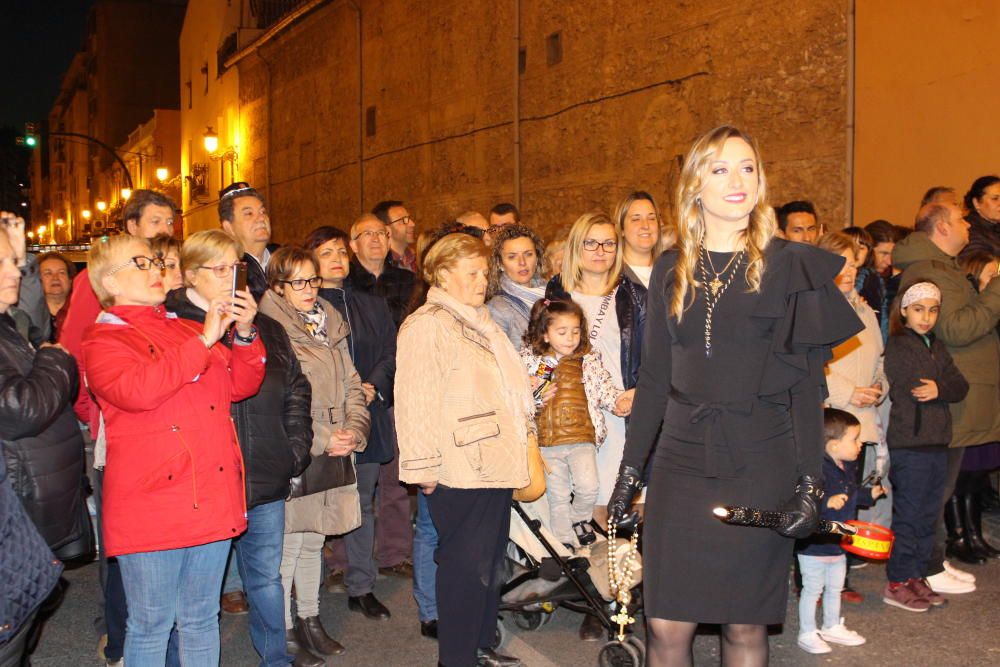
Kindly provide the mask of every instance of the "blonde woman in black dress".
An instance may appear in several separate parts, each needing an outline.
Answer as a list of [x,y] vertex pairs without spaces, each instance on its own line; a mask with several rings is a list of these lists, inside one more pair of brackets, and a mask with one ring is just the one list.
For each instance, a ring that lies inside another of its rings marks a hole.
[[[621,469],[609,506],[611,518],[621,522],[649,464],[644,539],[644,594],[650,667],[691,665],[692,643],[698,623],[721,624],[723,665],[762,666],[768,662],[767,625],[783,623],[787,600],[787,583],[794,538],[809,535],[817,524],[823,442],[822,402],[826,392],[823,367],[832,345],[856,333],[862,326],[833,283],[843,259],[813,247],[776,238],[774,212],[766,203],[766,183],[755,142],[737,128],[723,126],[703,135],[690,150],[678,185],[678,245],[656,261],[649,288],[647,325],[638,386]],[[713,517],[712,509],[723,504],[789,510],[791,520],[778,531],[723,524]]]

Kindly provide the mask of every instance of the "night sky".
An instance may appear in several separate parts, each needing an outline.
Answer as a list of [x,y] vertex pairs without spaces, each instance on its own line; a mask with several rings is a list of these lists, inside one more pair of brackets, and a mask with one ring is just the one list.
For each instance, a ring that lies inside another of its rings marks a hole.
[[0,127],[9,125],[21,130],[26,121],[44,119],[55,99],[62,75],[70,64],[73,55],[83,43],[87,10],[94,4],[94,0],[0,0],[0,47],[3,51],[0,75]]

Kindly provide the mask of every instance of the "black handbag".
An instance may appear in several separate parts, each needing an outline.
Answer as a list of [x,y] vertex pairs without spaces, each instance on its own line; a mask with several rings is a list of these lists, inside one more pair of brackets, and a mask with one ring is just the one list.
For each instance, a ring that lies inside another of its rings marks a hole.
[[293,478],[290,483],[289,499],[303,497],[337,488],[351,485],[356,483],[356,472],[350,456],[330,456],[324,453],[318,456],[314,456],[305,471],[298,477]]
[[[333,489],[356,484],[356,473],[352,456],[330,456],[324,453],[317,456],[313,456],[308,466],[300,476],[292,479],[290,485],[289,499],[301,497],[323,492]],[[341,408],[332,407],[323,409],[313,409],[312,416],[314,429],[319,427],[332,429],[343,423],[343,412]]]
[[73,520],[73,528],[69,540],[52,548],[53,552],[57,558],[63,561],[79,560],[88,561],[93,560],[96,555],[97,546],[90,516],[86,501],[86,478],[84,478],[81,490],[77,498],[76,507],[72,510]]

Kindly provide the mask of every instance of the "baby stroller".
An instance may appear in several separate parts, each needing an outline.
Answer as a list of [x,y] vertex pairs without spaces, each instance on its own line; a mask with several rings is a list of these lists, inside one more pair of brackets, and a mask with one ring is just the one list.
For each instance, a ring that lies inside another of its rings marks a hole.
[[[623,567],[628,541],[619,537],[615,549],[609,549],[609,542],[603,538],[589,548],[574,554],[556,539],[547,528],[548,506],[544,495],[540,500],[530,503],[512,502],[511,530],[507,558],[508,576],[501,592],[500,614],[511,616],[516,626],[524,630],[534,631],[546,624],[558,606],[595,616],[607,631],[608,639],[599,654],[599,667],[642,667],[645,662],[645,644],[634,632],[632,626],[626,626],[624,640],[617,640],[618,624],[611,620],[611,604],[614,599],[608,577],[608,551]],[[633,573],[632,602],[629,606],[629,615],[635,617],[640,610],[641,560]],[[498,623],[497,646],[507,638],[502,618]]]

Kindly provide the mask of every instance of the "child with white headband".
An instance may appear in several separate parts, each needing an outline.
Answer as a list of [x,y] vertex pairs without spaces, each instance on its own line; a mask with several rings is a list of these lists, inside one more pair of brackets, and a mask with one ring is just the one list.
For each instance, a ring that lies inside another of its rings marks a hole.
[[890,480],[894,490],[893,513],[894,545],[887,567],[888,582],[883,593],[884,603],[909,611],[925,613],[931,606],[943,606],[947,600],[931,589],[924,578],[934,542],[934,526],[945,482],[947,466],[947,448],[952,436],[952,422],[949,404],[965,399],[969,385],[955,365],[945,346],[933,334],[941,304],[941,292],[933,282],[917,282],[902,291],[892,309],[890,335],[885,356],[885,370],[888,377],[892,402],[887,438],[892,458]]

